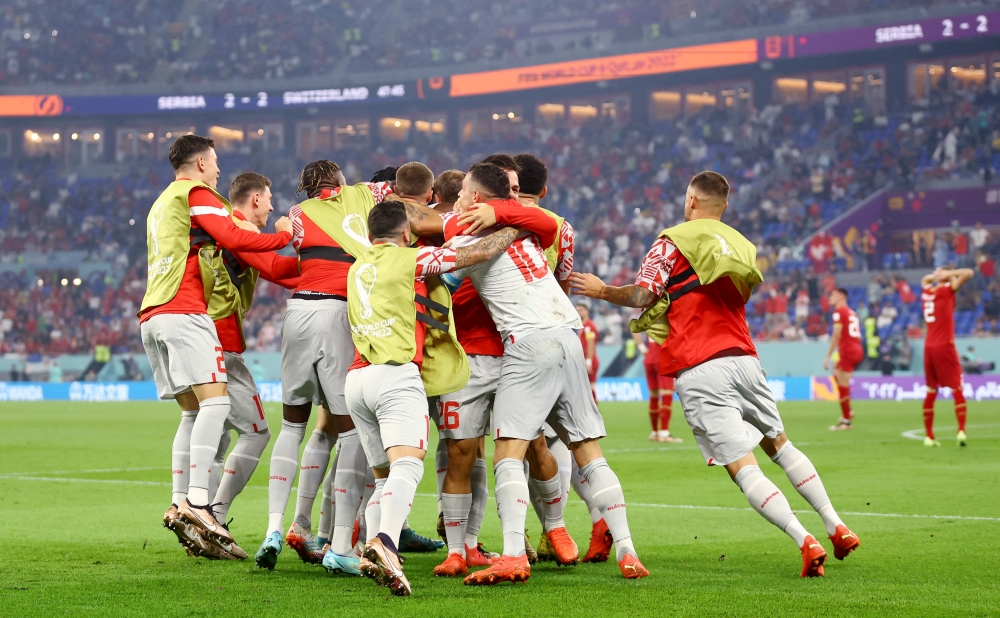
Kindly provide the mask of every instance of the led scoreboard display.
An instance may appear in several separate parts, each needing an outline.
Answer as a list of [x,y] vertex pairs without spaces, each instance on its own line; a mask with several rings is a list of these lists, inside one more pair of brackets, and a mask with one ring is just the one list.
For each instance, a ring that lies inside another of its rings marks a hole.
[[759,56],[761,60],[769,60],[869,50],[901,45],[973,39],[979,37],[1000,35],[1000,11],[941,18],[930,18],[879,26],[873,26],[832,31],[766,37],[759,40]]

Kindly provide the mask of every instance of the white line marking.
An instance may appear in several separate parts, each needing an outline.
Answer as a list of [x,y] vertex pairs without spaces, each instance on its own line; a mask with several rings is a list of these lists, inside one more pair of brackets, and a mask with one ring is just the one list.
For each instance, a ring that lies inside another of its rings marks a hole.
[[73,470],[41,471],[23,472],[16,472],[0,474],[0,478],[4,478],[14,476],[32,476],[49,475],[72,474],[104,473],[161,470],[170,470],[170,466],[158,466],[154,467],[138,467],[116,468]]
[[[908,439],[923,441],[926,436],[925,429],[915,429],[902,432],[901,436]],[[946,432],[957,431],[957,426],[945,426],[936,428],[936,432]],[[970,424],[965,427],[968,429],[1000,426],[996,424],[978,424],[976,425]],[[991,438],[994,436],[976,436],[981,439],[986,438]]]

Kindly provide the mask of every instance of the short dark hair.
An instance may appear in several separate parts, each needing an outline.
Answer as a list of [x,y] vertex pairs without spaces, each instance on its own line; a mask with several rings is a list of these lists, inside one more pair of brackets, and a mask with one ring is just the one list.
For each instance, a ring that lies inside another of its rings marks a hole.
[[417,196],[422,195],[433,188],[434,181],[434,176],[432,171],[425,165],[419,162],[408,162],[396,170],[396,193],[411,196]]
[[403,202],[394,200],[387,200],[373,207],[368,218],[369,231],[373,239],[384,239],[396,237],[409,224],[405,206]]
[[454,204],[458,199],[458,197],[465,174],[463,171],[453,169],[442,172],[435,181],[433,187],[434,192],[442,202]]
[[838,287],[834,289],[834,291],[844,295],[846,297],[844,298],[849,297],[849,295],[847,289],[840,287]]
[[498,153],[489,156],[482,160],[481,163],[490,163],[495,165],[506,171],[513,171],[519,174],[520,172],[520,168],[518,164],[512,156],[502,153]]
[[246,172],[240,174],[234,178],[230,185],[229,192],[229,201],[234,204],[239,203],[246,199],[252,194],[256,192],[262,192],[268,187],[272,185],[271,181],[263,175],[252,172]]
[[212,138],[190,134],[181,136],[171,145],[168,156],[169,161],[173,169],[177,171],[186,164],[195,156],[205,152],[210,149],[214,148],[214,141]]
[[714,171],[702,171],[695,175],[690,182],[690,185],[705,195],[727,199],[730,191],[730,185],[724,176]]
[[513,157],[518,167],[518,176],[520,189],[519,193],[537,196],[541,194],[547,183],[548,174],[546,165],[541,159],[534,155],[528,153],[524,153]]
[[507,173],[500,167],[492,163],[478,163],[471,166],[468,173],[470,180],[485,197],[491,199],[506,199],[510,194],[510,182]]
[[372,177],[370,182],[374,183],[385,182],[395,182],[398,168],[391,166],[386,167],[375,172]]

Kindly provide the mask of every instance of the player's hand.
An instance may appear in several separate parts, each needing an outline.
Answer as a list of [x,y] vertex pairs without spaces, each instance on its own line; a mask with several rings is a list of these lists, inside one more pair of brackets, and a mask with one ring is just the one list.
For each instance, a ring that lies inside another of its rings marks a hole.
[[260,233],[259,229],[253,224],[248,221],[240,219],[234,219],[234,224],[239,228],[251,232],[256,233]]
[[472,206],[470,210],[459,216],[458,223],[461,225],[470,225],[465,234],[473,235],[483,230],[491,228],[497,224],[497,220],[494,208],[488,204],[482,203],[477,203]]
[[591,373],[593,365],[593,359],[591,358],[585,358],[586,363],[586,367],[588,374]]
[[287,216],[281,216],[275,223],[275,228],[276,232],[286,232],[292,235],[292,224],[290,220]]
[[569,279],[571,289],[574,295],[579,295],[597,299],[601,299],[601,293],[605,287],[605,285],[602,280],[593,274],[572,272]]
[[648,347],[644,344],[640,344],[638,348],[639,352],[644,355],[648,353]]
[[826,357],[824,360],[823,364],[823,368],[824,370],[828,370],[829,369],[830,361],[830,357]]

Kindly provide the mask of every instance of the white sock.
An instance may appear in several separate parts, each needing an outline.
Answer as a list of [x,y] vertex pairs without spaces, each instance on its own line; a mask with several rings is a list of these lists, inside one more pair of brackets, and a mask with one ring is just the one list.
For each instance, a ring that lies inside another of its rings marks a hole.
[[823,484],[812,462],[790,442],[786,442],[771,459],[782,468],[789,480],[800,494],[816,511],[822,517],[828,536],[835,535],[837,526],[843,523],[834,509]]
[[320,523],[317,535],[317,539],[322,539],[328,542],[331,538],[333,527],[335,507],[335,502],[333,498],[333,482],[339,457],[339,445],[336,454],[328,472],[324,479],[322,486],[323,492],[323,497],[321,501]]
[[472,503],[472,494],[446,494],[442,494],[444,522],[449,553],[457,553],[465,558],[466,534],[469,514]]
[[584,503],[588,510],[591,518],[592,524],[595,524],[603,518],[599,508],[593,505],[591,488],[585,477],[581,474],[574,457],[572,461],[572,466],[571,483],[574,490]]
[[224,429],[216,455],[213,463],[210,477],[209,498],[209,503],[214,503],[217,492],[223,477],[226,454],[232,441],[231,435],[230,431]]
[[554,477],[548,480],[529,479],[529,489],[534,488],[543,513],[543,533],[559,528],[565,528],[563,517],[565,502],[562,495],[561,475],[557,473]]
[[378,534],[381,521],[381,497],[383,489],[387,479],[375,479],[373,491],[365,509],[365,519],[367,523],[367,532],[365,540],[366,543],[374,539]]
[[528,486],[524,472],[524,464],[520,461],[510,458],[506,458],[497,463],[494,468],[495,478],[495,496],[502,528],[504,546],[503,555],[516,557],[524,554],[524,536],[525,522],[529,497]]
[[200,408],[193,427],[191,437],[191,475],[189,485],[188,499],[194,506],[207,506],[209,502],[209,492],[213,462],[215,458],[223,432],[226,419],[230,411],[230,398],[226,396],[206,398],[200,402]]
[[267,534],[284,532],[283,517],[295,478],[298,467],[298,458],[299,448],[304,437],[306,427],[306,423],[294,423],[283,420],[281,429],[273,447],[270,462],[268,490],[269,500],[269,521]]
[[472,488],[472,498],[466,530],[466,538],[465,545],[473,548],[478,545],[478,536],[485,516],[488,493],[488,477],[485,459],[477,458],[474,463],[470,476],[470,480]]
[[234,498],[241,493],[258,465],[260,457],[270,439],[270,433],[266,428],[263,432],[242,434],[238,437],[235,445],[225,462],[223,477],[213,502],[213,508],[219,521],[225,520]]
[[359,540],[365,543],[368,539],[367,534],[367,523],[366,512],[367,506],[373,495],[376,487],[376,481],[370,468],[368,468],[364,481],[364,491],[362,501],[357,514],[356,518],[359,524]]
[[294,521],[311,533],[312,527],[312,512],[316,496],[327,471],[329,465],[333,441],[327,433],[319,430],[314,430],[302,453],[300,467],[299,478],[296,492],[297,496]]
[[574,460],[568,447],[561,440],[557,440],[550,448],[550,450],[557,462],[559,471],[560,481],[564,504],[568,501],[571,484],[571,477],[573,470]]
[[439,439],[435,455],[435,462],[438,504],[438,513],[442,513],[444,508],[443,503],[443,487],[448,465],[448,461],[447,440],[443,439]]
[[365,493],[365,478],[369,474],[366,457],[362,447],[359,432],[355,429],[340,435],[340,450],[333,485],[333,493],[336,504],[335,510],[333,534],[331,546],[335,553],[345,555],[352,547],[351,539],[354,531],[354,523],[358,516],[359,508],[366,504],[363,500]]
[[632,544],[626,513],[626,507],[623,492],[618,478],[608,465],[605,458],[601,457],[590,462],[579,470],[590,486],[592,503],[598,508],[610,530],[616,547],[616,560],[621,561],[626,554],[637,555]]
[[182,411],[179,425],[174,438],[171,454],[172,482],[172,503],[179,506],[187,497],[190,472],[190,453],[191,433],[198,411]]
[[390,471],[387,480],[382,489],[380,500],[381,506],[381,515],[378,533],[387,535],[391,540],[394,547],[398,548],[399,538],[404,523],[411,509],[415,494],[423,475],[424,469],[423,461],[418,457],[406,456],[398,459],[390,464]]
[[758,466],[750,465],[744,467],[736,474],[735,481],[746,496],[751,506],[768,521],[790,536],[798,548],[802,546],[808,533],[793,514],[787,500],[780,490],[764,475]]

